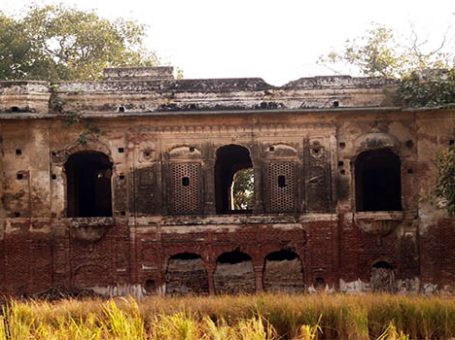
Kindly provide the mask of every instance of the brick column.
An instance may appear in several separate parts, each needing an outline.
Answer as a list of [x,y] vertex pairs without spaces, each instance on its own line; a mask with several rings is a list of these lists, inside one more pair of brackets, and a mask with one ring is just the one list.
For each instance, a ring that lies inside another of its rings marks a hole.
[[209,291],[209,295],[214,295],[216,294],[214,282],[214,277],[215,267],[211,266],[208,266],[207,269],[208,285]]
[[263,292],[263,266],[254,266],[254,269],[256,281],[256,292]]

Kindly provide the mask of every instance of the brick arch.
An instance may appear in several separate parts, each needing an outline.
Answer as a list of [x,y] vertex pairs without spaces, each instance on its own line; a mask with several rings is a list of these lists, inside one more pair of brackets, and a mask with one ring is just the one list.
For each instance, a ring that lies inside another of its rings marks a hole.
[[186,145],[179,145],[174,147],[170,149],[168,153],[169,159],[174,160],[191,160],[195,159],[197,160],[202,158],[202,154],[201,150],[197,147],[196,146],[188,145],[184,144]]
[[105,154],[110,160],[114,164],[110,147],[105,143],[101,141],[97,138],[88,136],[83,144],[78,140],[64,147],[63,149],[50,152],[52,161],[56,165],[62,165],[67,162],[68,158],[72,155],[76,153],[83,152],[97,152]]
[[303,264],[298,254],[292,250],[280,249],[281,250],[274,251],[270,253],[264,258],[263,283],[264,290],[274,292],[286,292],[290,293],[299,292],[304,292],[304,271]]
[[394,136],[390,134],[383,132],[369,132],[371,133],[364,134],[357,138],[354,143],[356,157],[361,153],[365,151],[382,149],[386,148],[390,149],[395,153],[399,154],[400,148],[400,143],[398,139]]
[[216,268],[214,274],[214,283],[216,294],[227,294],[250,293],[254,293],[256,290],[255,276],[252,257],[248,254],[235,249],[234,251],[226,252],[218,256],[216,263]]
[[396,266],[391,262],[385,260],[379,259],[373,263],[370,269],[370,282],[371,288],[373,292],[386,292],[391,293],[396,292],[397,287],[396,284]]
[[167,263],[165,276],[166,290],[166,295],[204,294],[209,294],[209,287],[207,271],[203,258],[199,254],[188,252],[183,252],[172,255],[168,258]]

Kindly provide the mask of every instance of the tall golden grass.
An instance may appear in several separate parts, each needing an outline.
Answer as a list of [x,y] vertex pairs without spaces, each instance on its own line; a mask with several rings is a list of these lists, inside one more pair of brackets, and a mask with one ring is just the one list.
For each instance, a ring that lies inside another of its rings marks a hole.
[[4,307],[0,322],[0,339],[141,339],[180,340],[205,339],[209,340],[266,339],[376,339],[422,339],[449,338],[455,336],[455,299],[446,297],[374,295],[304,295],[263,294],[251,296],[179,297],[151,297],[140,301],[122,298],[107,300],[92,299],[88,300],[64,300],[57,302],[35,301],[11,301]]

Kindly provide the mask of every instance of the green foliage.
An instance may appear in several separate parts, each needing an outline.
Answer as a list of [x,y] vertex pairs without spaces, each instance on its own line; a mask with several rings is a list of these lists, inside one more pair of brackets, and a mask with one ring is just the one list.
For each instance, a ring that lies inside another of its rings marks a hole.
[[406,63],[406,57],[402,54],[396,41],[392,30],[380,25],[376,25],[367,31],[365,35],[354,39],[347,39],[341,52],[332,51],[326,56],[321,56],[319,62],[325,65],[330,64],[344,63],[355,66],[365,75],[372,76],[397,77],[397,72],[400,72]]
[[400,80],[398,94],[404,106],[418,107],[451,104],[455,103],[455,70],[454,66],[455,56],[451,51],[444,51],[447,39],[445,35],[440,45],[432,50],[423,51],[427,42],[420,42],[415,32],[407,45],[398,41],[393,31],[381,25],[375,25],[362,36],[345,42],[341,52],[332,51],[326,56],[320,57],[319,62],[332,69],[343,65],[350,65],[364,75],[373,77],[380,76]]
[[238,171],[234,176],[232,186],[232,190],[233,210],[248,210],[253,209],[254,191],[254,173],[253,168],[247,168]]
[[438,153],[437,157],[437,161],[439,172],[436,194],[442,199],[443,199],[446,206],[448,212],[452,215],[455,213],[455,145],[450,145],[449,148]]
[[453,68],[455,62],[453,53],[445,51],[447,38],[448,37],[444,36],[440,45],[435,49],[424,51],[428,41],[420,42],[414,31],[409,43],[404,43],[397,39],[393,30],[382,25],[373,24],[371,28],[366,31],[364,35],[353,39],[348,39],[340,51],[332,51],[325,56],[321,56],[318,62],[330,68],[335,71],[335,68],[348,65],[354,67],[354,73],[359,72],[367,76],[392,78],[397,79],[402,79],[415,73],[422,74],[429,69],[444,69]]
[[145,34],[144,26],[135,22],[121,19],[112,21],[99,17],[96,13],[91,11],[87,12],[63,6],[64,5],[39,7],[33,4],[23,18],[13,19],[0,12],[0,79],[33,79],[54,81],[59,80],[90,80],[100,78],[105,67],[126,66],[150,66],[158,63],[155,55],[144,48],[143,41]]
[[431,70],[424,72],[418,72],[416,71],[408,75],[404,76],[401,80],[399,91],[400,98],[405,106],[414,107],[426,107],[437,106],[455,103],[455,68],[448,70]]

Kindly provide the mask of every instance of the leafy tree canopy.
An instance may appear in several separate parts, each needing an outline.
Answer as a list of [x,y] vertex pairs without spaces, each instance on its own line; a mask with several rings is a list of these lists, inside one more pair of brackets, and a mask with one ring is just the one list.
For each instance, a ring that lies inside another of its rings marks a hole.
[[232,186],[232,201],[234,210],[249,210],[253,209],[254,201],[254,173],[253,168],[248,168],[237,171],[234,176]]
[[60,80],[93,80],[100,77],[104,68],[119,66],[149,66],[156,65],[158,61],[156,55],[144,48],[143,43],[145,32],[144,26],[133,21],[119,19],[112,21],[100,17],[93,11],[87,12],[61,5],[40,7],[33,5],[22,18],[13,19],[0,11],[0,79],[6,80],[15,79],[32,79],[53,81]]
[[455,54],[446,45],[455,37],[449,37],[448,33],[441,39],[441,43],[435,48],[428,50],[428,41],[420,41],[415,32],[406,44],[397,39],[395,33],[390,29],[381,25],[375,25],[362,36],[346,41],[341,51],[333,51],[324,56],[320,57],[319,62],[333,70],[342,66],[353,66],[355,70],[366,76],[378,76],[400,80],[399,96],[404,106],[434,106],[455,103]]

